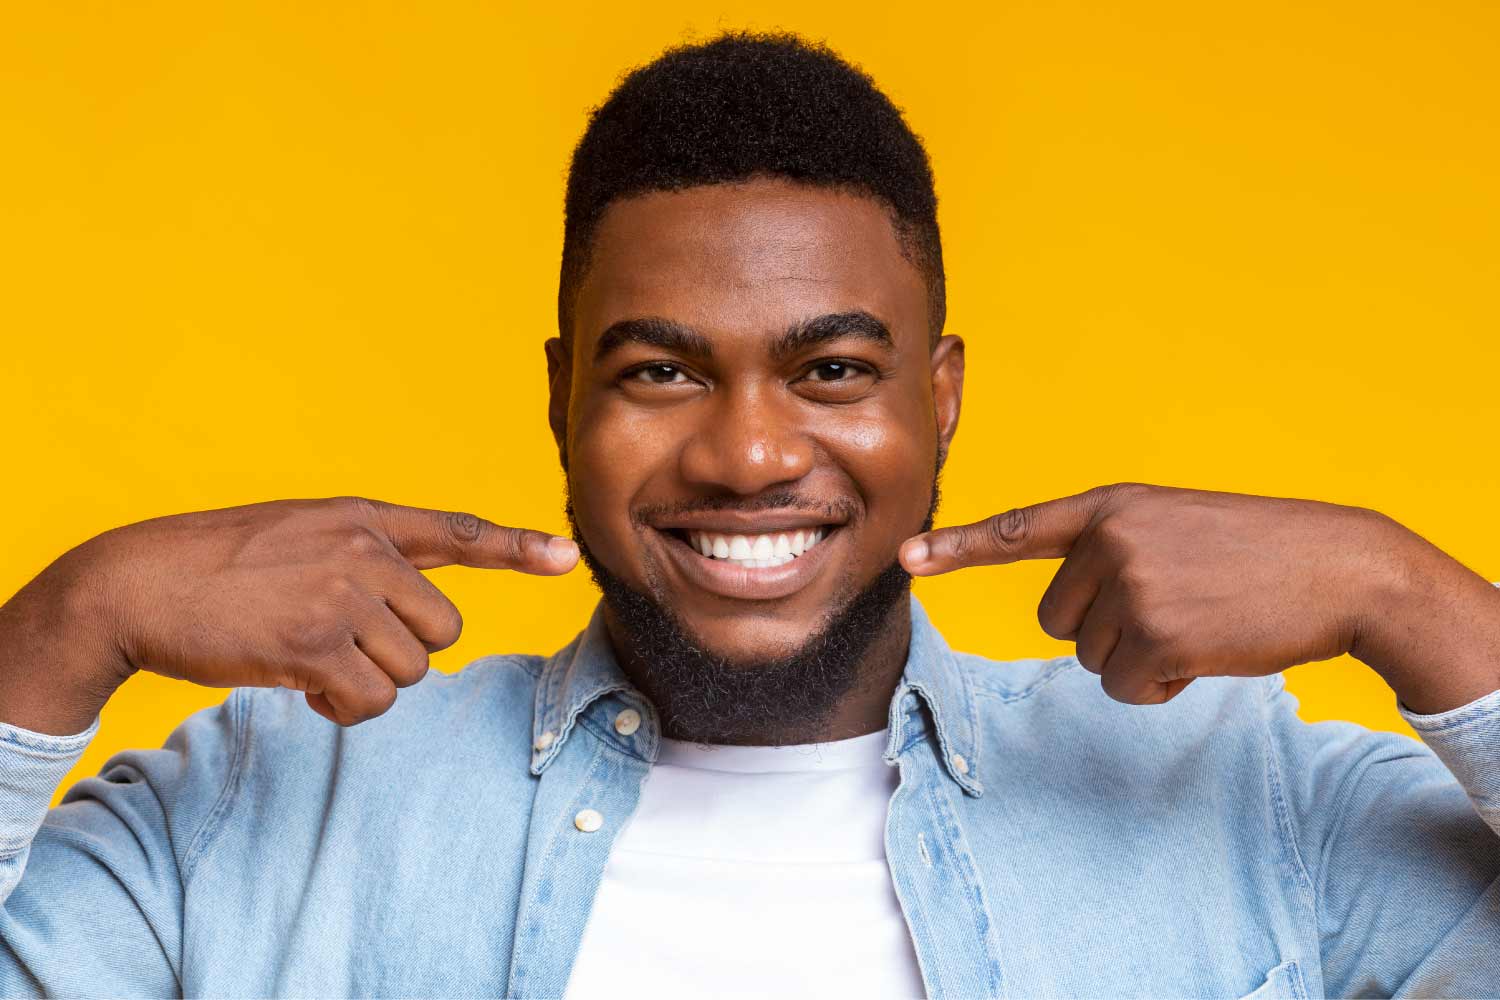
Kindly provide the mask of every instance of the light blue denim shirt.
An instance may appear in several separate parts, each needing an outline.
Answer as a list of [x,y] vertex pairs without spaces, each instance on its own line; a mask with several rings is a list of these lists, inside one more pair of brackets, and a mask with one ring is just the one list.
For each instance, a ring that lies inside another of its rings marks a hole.
[[[1199,680],[1163,707],[1117,704],[1073,657],[998,662],[951,651],[913,598],[910,656],[890,706],[887,761],[900,769],[885,828],[889,866],[929,996],[1500,996],[1500,691],[1438,716],[1405,715],[1427,743],[1338,722],[1303,724],[1280,678]],[[98,728],[63,738],[0,725],[0,994],[13,995],[364,996],[562,995],[615,834],[631,814],[658,749],[658,718],[615,664],[597,611],[585,631],[555,656],[491,656],[405,689],[387,714],[345,730],[311,712],[297,691],[245,688],[185,720],[161,749],[121,751],[48,812],[49,796]],[[641,712],[640,727],[622,736],[611,723],[627,707]],[[597,832],[580,831],[573,818],[587,808],[605,817]]]

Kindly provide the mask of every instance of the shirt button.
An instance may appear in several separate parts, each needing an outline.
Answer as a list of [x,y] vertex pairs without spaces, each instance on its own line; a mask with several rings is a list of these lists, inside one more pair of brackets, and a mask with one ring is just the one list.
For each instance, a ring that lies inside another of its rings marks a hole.
[[627,708],[619,713],[614,720],[614,729],[622,736],[629,736],[636,732],[639,727],[641,720],[640,714],[634,709]]
[[555,740],[555,734],[549,730],[544,732],[538,737],[534,743],[534,748],[538,751],[544,751],[550,747]]
[[967,774],[969,770],[969,766],[965,757],[961,754],[956,753],[951,756],[951,761],[954,768],[959,774]]
[[574,826],[583,833],[591,833],[600,829],[604,821],[602,814],[593,809],[584,809],[577,813],[574,819]]

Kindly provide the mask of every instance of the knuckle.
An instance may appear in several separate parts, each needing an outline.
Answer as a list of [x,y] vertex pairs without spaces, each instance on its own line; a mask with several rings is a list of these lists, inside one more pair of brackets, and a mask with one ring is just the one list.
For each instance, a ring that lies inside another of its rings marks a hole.
[[1054,600],[1049,595],[1044,597],[1038,607],[1037,618],[1039,624],[1044,633],[1053,638],[1061,640],[1066,639],[1069,631],[1068,623],[1064,621],[1061,611]]
[[445,513],[442,519],[443,530],[449,540],[460,545],[469,545],[479,540],[484,532],[484,522],[475,515],[466,512],[452,511]]
[[1155,583],[1155,574],[1140,560],[1129,561],[1119,569],[1116,575],[1116,580],[1126,592],[1139,596],[1151,591]]
[[390,678],[371,670],[362,672],[357,682],[359,694],[358,703],[354,710],[360,722],[379,716],[390,709],[397,697],[397,688]]
[[374,531],[364,526],[360,525],[349,530],[344,539],[345,550],[357,558],[368,558],[383,553],[385,549],[384,541]]
[[1009,549],[1025,541],[1031,533],[1031,514],[1026,508],[1014,508],[986,519],[982,525],[987,540],[999,549]]
[[346,495],[332,498],[330,504],[353,519],[364,521],[372,520],[377,515],[377,502],[361,496]]
[[1147,484],[1131,481],[1112,483],[1104,489],[1108,499],[1117,501],[1138,499],[1151,491],[1152,487]]
[[437,613],[433,633],[433,640],[439,650],[451,646],[458,641],[463,629],[463,618],[457,607],[450,602],[446,602]]
[[393,679],[395,687],[408,687],[419,682],[426,676],[430,667],[429,656],[425,649],[417,649],[412,652],[405,662],[401,664],[398,678]]

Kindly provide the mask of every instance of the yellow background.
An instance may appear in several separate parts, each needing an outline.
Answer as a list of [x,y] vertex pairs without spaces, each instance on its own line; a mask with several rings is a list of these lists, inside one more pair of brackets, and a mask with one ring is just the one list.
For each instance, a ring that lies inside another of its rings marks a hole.
[[[544,418],[543,339],[552,333],[564,169],[587,112],[623,71],[671,44],[733,26],[788,27],[828,41],[874,74],[926,141],[937,171],[950,284],[950,330],[968,339],[970,371],[963,422],[945,480],[945,524],[1123,479],[1337,501],[1385,510],[1493,580],[1500,578],[1496,295],[1500,206],[1499,6],[1489,2],[1005,2],[968,7],[893,3],[462,4],[185,3],[10,4],[0,42],[0,286],[0,412],[7,477],[0,499],[0,592],[13,593],[60,552],[109,526],[167,513],[281,497],[358,493],[418,505],[470,509],[499,521],[561,531],[560,480]],[[431,574],[466,613],[467,631],[435,664],[448,671],[486,652],[554,650],[579,627],[595,596],[583,572],[552,581],[460,569]],[[1057,564],[1046,561],[921,582],[917,589],[954,645],[1001,658],[1072,651],[1039,632],[1034,606]],[[102,728],[69,783],[125,745],[157,746],[184,715],[225,695],[143,674],[131,680],[104,711]],[[1399,730],[1391,694],[1370,671],[1346,659],[1292,671],[1307,718],[1344,717]]]

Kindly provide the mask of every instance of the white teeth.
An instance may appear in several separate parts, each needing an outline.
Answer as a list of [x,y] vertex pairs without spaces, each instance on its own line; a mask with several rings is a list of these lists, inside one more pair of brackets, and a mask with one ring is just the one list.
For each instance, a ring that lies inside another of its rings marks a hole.
[[687,535],[690,545],[701,554],[709,558],[732,561],[748,568],[769,568],[784,565],[808,550],[823,537],[824,529],[819,527],[811,529],[800,529],[794,532],[753,535],[725,534],[691,531]]

